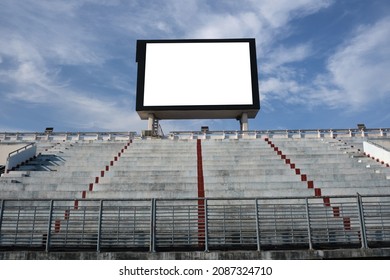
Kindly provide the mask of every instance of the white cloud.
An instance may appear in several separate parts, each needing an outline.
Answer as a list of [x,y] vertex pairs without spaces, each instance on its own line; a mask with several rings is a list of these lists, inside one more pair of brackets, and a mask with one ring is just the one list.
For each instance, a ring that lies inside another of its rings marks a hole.
[[287,0],[270,1],[266,0],[259,1],[257,0],[251,0],[253,6],[257,8],[260,13],[273,28],[277,28],[285,26],[291,19],[304,16],[315,13],[319,10],[328,7],[332,4],[333,0],[293,0],[295,1]]
[[[285,64],[302,61],[312,55],[312,49],[309,43],[301,44],[295,46],[289,47],[282,46],[272,50],[267,54],[264,62],[261,60],[262,63],[260,65],[262,73],[267,74],[273,74],[280,73],[281,69],[279,68],[285,66]],[[287,69],[285,67],[284,71]]]
[[264,101],[268,103],[272,100],[282,100],[287,103],[305,104],[307,106],[327,106],[331,108],[341,108],[348,111],[360,111],[377,102],[386,102],[390,96],[390,79],[388,79],[388,72],[390,68],[390,28],[390,18],[385,18],[372,25],[361,26],[327,59],[326,72],[316,75],[313,81],[298,82],[297,73],[291,68],[282,67],[277,65],[304,58],[311,51],[305,47],[298,47],[295,52],[288,53],[286,57],[280,56],[278,62],[277,50],[271,57],[276,55],[276,59],[267,68],[272,75],[259,84]]
[[205,24],[192,31],[187,37],[202,38],[215,38],[238,37],[254,37],[259,34],[262,27],[261,23],[255,13],[249,12],[233,14],[219,14],[209,15]]
[[388,79],[388,72],[390,68],[390,18],[386,18],[371,26],[360,27],[356,35],[350,40],[336,53],[329,59],[328,66],[331,75],[332,81],[340,90],[343,95],[339,97],[339,101],[343,103],[348,103],[355,107],[371,102],[375,100],[390,96],[390,79]]

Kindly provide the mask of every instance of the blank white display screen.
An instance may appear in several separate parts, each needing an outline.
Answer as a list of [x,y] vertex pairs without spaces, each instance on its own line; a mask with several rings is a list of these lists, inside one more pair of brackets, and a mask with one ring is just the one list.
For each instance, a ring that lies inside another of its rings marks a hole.
[[145,73],[143,106],[199,106],[206,105],[253,105],[250,51],[249,42],[198,42],[196,43],[147,43],[145,57]]

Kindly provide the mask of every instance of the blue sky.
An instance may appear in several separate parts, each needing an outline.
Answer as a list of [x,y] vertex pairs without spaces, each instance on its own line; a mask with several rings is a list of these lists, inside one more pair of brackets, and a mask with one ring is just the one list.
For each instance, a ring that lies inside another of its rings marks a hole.
[[[249,121],[249,129],[305,129],[328,128],[355,128],[357,123],[364,123],[371,128],[390,127],[390,1],[386,0],[154,0],[39,0],[0,0],[0,131],[42,131],[47,127],[54,127],[55,131],[140,131],[146,128],[147,122],[141,121],[135,109],[136,70],[135,49],[137,39],[239,38],[256,38],[261,108],[256,118]],[[207,125],[213,130],[235,130],[239,128],[237,120],[188,120],[184,121],[160,121],[165,133],[174,130],[199,130],[201,126]]]

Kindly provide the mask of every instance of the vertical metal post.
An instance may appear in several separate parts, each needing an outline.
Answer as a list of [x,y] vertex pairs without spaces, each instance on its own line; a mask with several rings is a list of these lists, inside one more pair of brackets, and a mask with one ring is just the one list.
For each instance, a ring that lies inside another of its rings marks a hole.
[[97,245],[97,252],[100,252],[101,236],[102,223],[103,209],[103,200],[101,200],[100,202],[99,211],[98,224],[98,228]]
[[155,248],[156,248],[156,226],[156,200],[157,199],[153,198],[151,200],[151,208],[150,227],[150,247],[149,251],[152,252],[156,252]]
[[308,198],[306,198],[305,201],[306,210],[307,222],[308,237],[309,245],[309,249],[311,250],[313,249],[312,240],[311,232],[310,219],[309,209]]
[[49,252],[50,247],[51,231],[52,218],[53,208],[54,201],[52,199],[50,202],[49,214],[48,225],[47,235],[46,244],[46,249],[45,247],[46,252]]
[[364,215],[364,211],[363,207],[362,198],[360,194],[357,194],[357,201],[358,209],[360,224],[361,240],[362,248],[368,248],[368,244],[367,239],[365,222]]
[[4,204],[4,200],[1,200],[0,209],[0,240],[1,238],[1,231],[3,218]]
[[255,201],[255,205],[256,221],[256,233],[257,239],[256,237],[257,241],[257,251],[259,251],[261,250],[260,233],[259,217],[258,212],[259,208],[258,207],[258,200],[256,197]]
[[205,213],[204,211],[205,221],[205,252],[207,252],[209,251],[208,246],[208,202],[207,198],[204,198],[204,209]]

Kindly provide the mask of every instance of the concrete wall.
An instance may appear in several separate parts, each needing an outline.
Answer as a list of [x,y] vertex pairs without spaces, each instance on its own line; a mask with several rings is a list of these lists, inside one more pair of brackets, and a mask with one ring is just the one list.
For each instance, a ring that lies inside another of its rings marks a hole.
[[299,260],[322,259],[388,259],[390,258],[390,248],[364,249],[357,249],[321,250],[271,251],[231,251],[209,252],[159,252],[155,253],[141,252],[50,252],[28,251],[6,251],[0,252],[0,260],[258,260]]
[[[15,153],[12,153],[8,159],[7,158],[6,166],[6,170],[9,170],[21,163],[28,160],[36,155],[36,144],[26,147],[28,148],[23,148],[19,151]],[[27,145],[24,145],[21,147],[25,146]]]
[[9,153],[10,153],[26,145],[23,143],[1,143],[0,146],[0,165],[6,165],[6,163]]
[[369,157],[373,157],[382,161],[385,163],[390,164],[390,151],[383,148],[383,147],[376,145],[376,143],[364,141],[363,143],[364,151],[367,154],[371,156]]

